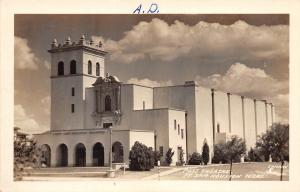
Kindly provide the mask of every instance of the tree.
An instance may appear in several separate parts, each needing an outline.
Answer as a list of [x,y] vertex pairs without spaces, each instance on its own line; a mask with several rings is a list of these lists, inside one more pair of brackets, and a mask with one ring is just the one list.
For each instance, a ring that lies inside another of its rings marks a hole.
[[151,148],[149,148],[145,145],[137,141],[136,141],[132,147],[130,151],[129,158],[130,162],[129,167],[131,170],[148,171],[153,168],[154,168],[154,153]]
[[167,164],[167,165],[171,165],[172,161],[172,158],[174,154],[174,152],[172,152],[172,148],[169,148],[167,152],[166,153],[165,160]]
[[206,166],[209,161],[209,147],[206,141],[206,139],[202,148],[202,156],[203,162]]
[[225,158],[225,149],[226,145],[222,143],[220,144],[215,144],[214,147],[214,154],[212,159],[212,163],[225,163],[228,161]]
[[200,153],[195,152],[190,156],[189,163],[191,165],[200,165],[202,162],[202,158],[200,154]]
[[289,124],[284,124],[276,123],[271,126],[271,127],[266,133],[261,135],[256,143],[256,149],[262,154],[270,156],[271,154],[272,160],[281,162],[281,173],[280,178],[281,182],[282,180],[283,167],[285,158],[288,158],[289,154]]
[[37,146],[36,141],[32,138],[28,138],[28,136],[24,134],[21,134],[18,132],[15,133],[14,146],[14,178],[17,180],[21,180],[23,175],[26,174],[26,168],[31,168],[38,167],[39,165],[39,158],[41,153],[39,148]]
[[230,162],[230,175],[229,179],[231,182],[232,169],[232,165],[233,161],[241,158],[241,155],[245,154],[246,150],[246,146],[245,141],[237,136],[232,136],[230,140],[225,143],[224,151],[225,159]]

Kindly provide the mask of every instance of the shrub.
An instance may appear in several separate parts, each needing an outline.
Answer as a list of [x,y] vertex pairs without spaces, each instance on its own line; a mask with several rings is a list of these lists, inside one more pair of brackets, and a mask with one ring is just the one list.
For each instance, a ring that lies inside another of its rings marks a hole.
[[154,163],[157,167],[158,164],[156,163],[159,161],[161,161],[162,154],[158,151],[154,151]]
[[209,161],[209,147],[207,143],[208,142],[205,142],[202,149],[202,156],[203,162],[206,166]]
[[167,152],[166,151],[166,155],[165,160],[167,165],[170,165],[172,162],[172,158],[174,154],[174,152],[172,152],[172,148],[169,148]]
[[225,144],[218,144],[214,145],[214,155],[212,159],[212,163],[226,163],[227,161],[225,157],[225,152],[224,154],[225,148]]
[[137,141],[136,141],[134,145],[132,147],[130,151],[129,158],[130,162],[129,167],[131,170],[148,171],[153,168],[154,168],[154,153],[151,148],[149,148],[145,145]]
[[248,157],[247,161],[250,160],[248,161],[255,162],[262,162],[264,157],[263,158],[258,154],[257,150],[255,150],[252,148],[251,147],[248,153],[248,154],[247,158]]
[[190,156],[189,163],[191,165],[200,165],[202,162],[202,158],[200,154],[200,153],[195,152]]

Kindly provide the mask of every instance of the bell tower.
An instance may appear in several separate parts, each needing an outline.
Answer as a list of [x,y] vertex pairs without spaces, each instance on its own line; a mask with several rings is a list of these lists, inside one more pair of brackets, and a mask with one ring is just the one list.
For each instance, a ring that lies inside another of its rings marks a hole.
[[48,51],[51,55],[51,127],[51,131],[56,131],[80,129],[84,129],[85,115],[85,89],[92,86],[98,77],[104,77],[105,71],[105,56],[107,53],[102,46],[102,42],[95,43],[93,40],[86,40],[83,35],[78,42],[73,42],[69,36],[63,44],[59,44],[55,38],[50,47],[52,48]]

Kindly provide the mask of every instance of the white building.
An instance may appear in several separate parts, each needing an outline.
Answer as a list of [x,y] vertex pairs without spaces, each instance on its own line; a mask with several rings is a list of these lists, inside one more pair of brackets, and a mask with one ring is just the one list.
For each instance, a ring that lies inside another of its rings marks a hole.
[[109,138],[108,127],[112,126],[113,162],[129,162],[129,152],[134,142],[138,141],[160,152],[165,156],[167,150],[171,148],[175,153],[173,157],[173,163],[178,162],[179,150],[183,150],[186,155],[195,152],[202,152],[203,143],[206,139],[212,155],[213,149],[213,144],[224,141],[231,135],[236,134],[245,139],[248,148],[255,144],[256,136],[265,131],[275,120],[274,108],[272,104],[262,101],[222,92],[196,85],[194,81],[188,81],[181,85],[161,87],[150,87],[133,84],[125,84],[119,81],[117,77],[105,73],[105,67],[104,58],[107,53],[103,48],[100,41],[98,45],[92,41],[87,41],[83,35],[79,42],[72,42],[69,37],[63,45],[58,44],[55,39],[50,50],[51,56],[51,126],[50,131],[35,135],[39,145],[44,148],[48,166],[103,166],[109,163]]

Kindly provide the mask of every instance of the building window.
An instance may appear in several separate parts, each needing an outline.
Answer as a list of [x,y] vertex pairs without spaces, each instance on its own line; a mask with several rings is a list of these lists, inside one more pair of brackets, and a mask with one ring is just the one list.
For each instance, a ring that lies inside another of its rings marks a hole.
[[58,64],[58,73],[59,77],[60,75],[64,75],[64,64],[61,60]]
[[76,74],[76,61],[74,60],[73,59],[70,63],[70,74]]
[[159,152],[162,157],[163,155],[163,146],[160,146],[159,148]]
[[75,104],[71,104],[71,112],[74,113],[75,111]]
[[184,139],[184,131],[185,130],[181,129],[181,138]]
[[100,66],[98,62],[96,64],[96,76],[100,76]]
[[105,98],[105,111],[111,111],[111,99],[109,95],[108,94]]
[[180,135],[180,125],[178,123],[178,135]]
[[92,63],[89,59],[88,64],[88,74],[90,74],[91,76],[92,72]]
[[145,110],[145,101],[143,101],[143,110]]
[[103,128],[108,128],[112,126],[112,123],[103,123]]
[[221,124],[217,123],[217,133],[220,133],[220,125]]
[[177,123],[175,119],[174,121],[174,130],[178,129],[177,128]]
[[75,89],[76,88],[72,87],[72,96],[75,96]]

